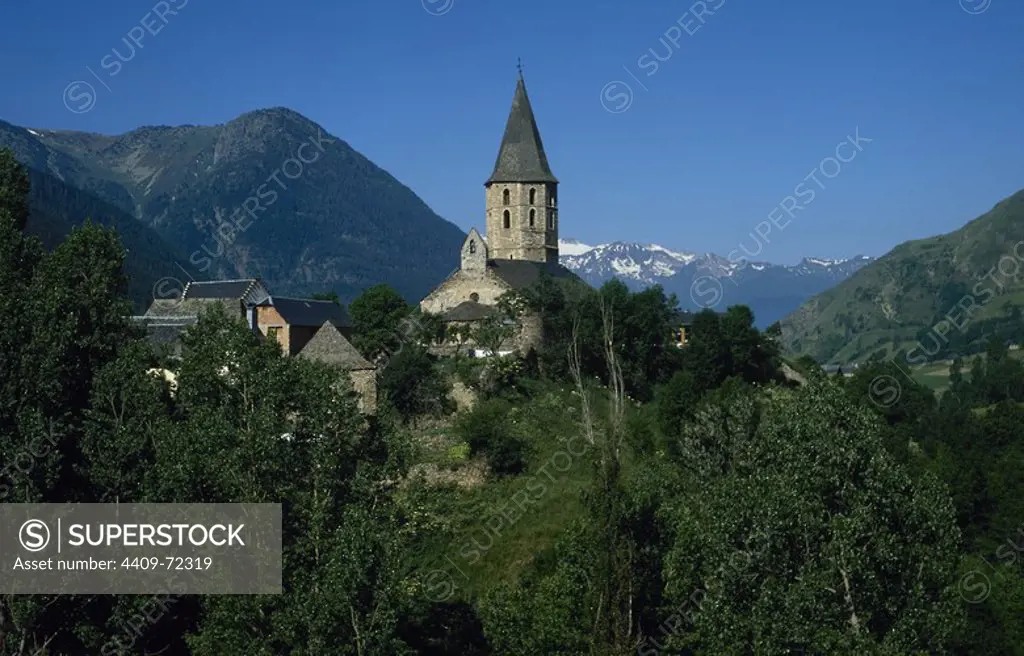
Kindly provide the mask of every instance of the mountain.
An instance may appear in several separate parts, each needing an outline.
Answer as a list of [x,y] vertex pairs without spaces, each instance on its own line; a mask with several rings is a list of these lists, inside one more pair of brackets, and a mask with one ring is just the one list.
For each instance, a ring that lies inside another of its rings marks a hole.
[[[19,161],[36,171],[89,195],[154,232],[165,244],[164,252],[182,253],[181,265],[202,280],[260,275],[277,294],[299,295],[334,290],[346,302],[370,285],[387,282],[408,299],[417,301],[456,267],[463,232],[436,214],[408,188],[344,142],[293,110],[277,108],[248,113],[220,126],[144,127],[118,136],[24,128],[0,121],[0,147],[11,147]],[[184,277],[178,266],[168,266],[161,276]],[[125,236],[127,249],[136,246]]]
[[841,260],[806,258],[793,267],[762,262],[732,262],[726,258],[711,253],[699,254],[672,250],[659,245],[617,242],[592,247],[574,239],[559,242],[561,263],[592,285],[599,286],[614,277],[636,291],[659,283],[669,293],[675,293],[683,309],[701,309],[708,306],[722,311],[731,304],[747,304],[754,312],[759,326],[765,327],[782,318],[814,295],[835,285],[873,260],[868,255]]
[[782,322],[784,344],[791,353],[810,355],[821,362],[840,364],[860,361],[870,356],[889,358],[902,349],[910,364],[981,350],[988,336],[995,335],[1016,343],[1024,342],[1024,325],[1021,321],[1019,308],[1024,302],[1024,286],[1019,271],[1024,255],[1024,191],[1019,191],[953,233],[903,243],[835,287],[810,300]]
[[39,237],[46,248],[53,249],[71,232],[72,228],[91,218],[94,222],[116,230],[126,250],[124,267],[128,282],[126,291],[137,313],[143,313],[153,298],[154,282],[164,277],[187,278],[188,272],[179,268],[179,263],[188,262],[182,254],[174,251],[155,231],[119,209],[65,183],[51,175],[29,168],[30,194],[30,215],[25,232]]

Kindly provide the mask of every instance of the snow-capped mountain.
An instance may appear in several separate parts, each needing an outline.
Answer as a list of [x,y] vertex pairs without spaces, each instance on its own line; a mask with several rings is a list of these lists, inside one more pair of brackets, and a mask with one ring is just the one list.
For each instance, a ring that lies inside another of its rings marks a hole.
[[873,260],[869,255],[843,259],[805,258],[793,266],[751,261],[733,261],[713,253],[696,253],[672,250],[659,245],[617,242],[592,246],[576,240],[559,240],[560,262],[592,285],[598,286],[616,277],[636,291],[658,283],[669,293],[675,293],[683,309],[698,309],[706,305],[690,291],[705,276],[716,280],[711,284],[723,287],[717,305],[724,310],[728,305],[745,304],[753,309],[760,325],[765,326],[781,318],[798,307],[802,302],[842,281]]
[[672,276],[682,268],[697,258],[695,254],[674,252],[655,245],[645,245],[617,242],[584,249],[579,246],[571,247],[567,252],[560,241],[560,260],[563,265],[589,281],[598,280],[602,282],[613,277],[626,278],[647,284],[656,284],[660,279]]
[[593,249],[594,247],[583,243],[577,240],[568,239],[566,240],[559,240],[559,251],[561,256],[581,255]]

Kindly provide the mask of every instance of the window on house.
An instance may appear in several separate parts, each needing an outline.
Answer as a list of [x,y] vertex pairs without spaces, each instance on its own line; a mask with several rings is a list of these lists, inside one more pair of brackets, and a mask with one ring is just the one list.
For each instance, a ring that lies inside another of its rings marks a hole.
[[267,335],[268,339],[276,340],[278,336],[279,327],[275,326],[267,327]]
[[530,227],[534,227],[535,221],[535,217],[536,213],[535,209],[531,208],[529,212],[529,225]]
[[469,244],[469,253],[473,255],[476,251],[475,240],[471,240]]
[[534,205],[536,200],[536,190],[535,188],[531,188],[529,194],[529,203],[530,205]]
[[503,226],[506,230],[510,228],[510,214],[509,210],[505,210],[503,214]]
[[508,189],[504,189],[503,192],[503,205],[507,205],[506,206],[510,205],[510,190]]

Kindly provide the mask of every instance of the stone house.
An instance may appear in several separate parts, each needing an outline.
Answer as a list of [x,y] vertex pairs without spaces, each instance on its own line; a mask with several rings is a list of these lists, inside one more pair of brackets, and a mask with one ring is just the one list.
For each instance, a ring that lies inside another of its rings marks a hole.
[[[524,289],[536,283],[544,273],[556,279],[579,279],[558,263],[558,236],[557,179],[551,171],[521,73],[493,172],[485,183],[485,211],[486,237],[473,228],[469,231],[461,250],[459,268],[420,302],[420,310],[439,316],[446,325],[461,328],[474,326],[494,312],[498,299],[506,292]],[[511,347],[523,352],[543,341],[543,327],[537,317],[527,315],[518,320],[518,328]]]
[[164,349],[173,357],[181,357],[180,335],[186,327],[195,323],[202,311],[215,305],[221,305],[228,315],[248,319],[248,309],[269,297],[269,291],[258,278],[248,279],[193,282],[186,284],[179,298],[155,299],[144,315],[132,318],[139,324],[145,327],[150,342]]
[[309,341],[302,348],[298,353],[298,357],[317,360],[334,366],[348,372],[353,388],[358,397],[358,405],[361,413],[375,416],[377,404],[377,388],[376,367],[364,358],[347,339],[340,328],[329,320],[325,320]]
[[181,358],[180,337],[185,328],[196,323],[200,312],[214,305],[221,305],[229,316],[235,317],[262,338],[276,341],[286,355],[316,359],[336,367],[347,374],[357,395],[360,410],[366,414],[376,414],[376,369],[361,356],[348,340],[351,335],[351,324],[344,310],[339,304],[329,301],[272,296],[264,284],[256,278],[237,280],[193,282],[186,285],[179,299],[155,299],[145,315],[133,318],[145,327],[149,341],[164,348],[172,358]]
[[266,338],[277,340],[287,355],[296,355],[310,342],[325,323],[329,323],[341,331],[346,338],[351,337],[351,323],[343,307],[332,301],[269,296],[253,307],[254,323],[259,333]]

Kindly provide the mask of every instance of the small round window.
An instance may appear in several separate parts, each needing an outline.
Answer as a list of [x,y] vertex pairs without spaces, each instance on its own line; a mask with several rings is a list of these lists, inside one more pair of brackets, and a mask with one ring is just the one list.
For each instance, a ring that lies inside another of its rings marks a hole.
[[474,302],[478,302],[479,301],[479,297],[478,293],[474,292],[470,294],[470,300]]

